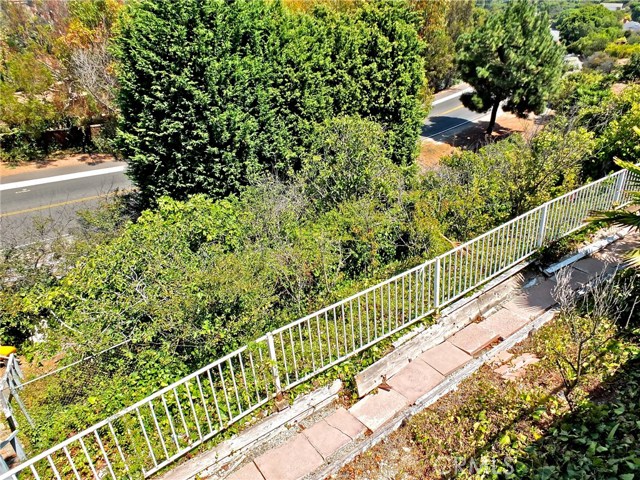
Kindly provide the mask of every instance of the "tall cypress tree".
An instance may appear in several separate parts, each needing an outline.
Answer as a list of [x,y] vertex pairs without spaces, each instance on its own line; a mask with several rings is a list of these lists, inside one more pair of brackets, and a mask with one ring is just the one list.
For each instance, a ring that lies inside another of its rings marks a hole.
[[533,2],[525,0],[516,0],[509,3],[505,11],[492,13],[484,24],[473,31],[461,37],[458,46],[458,63],[461,77],[473,87],[475,91],[462,96],[461,101],[468,108],[477,112],[485,112],[491,109],[491,117],[487,130],[488,135],[492,132],[495,125],[496,115],[501,102],[505,102],[503,108],[521,117],[531,112],[540,113],[545,109],[547,99],[556,87],[562,73],[563,63],[563,49],[554,42],[550,32],[548,15]]

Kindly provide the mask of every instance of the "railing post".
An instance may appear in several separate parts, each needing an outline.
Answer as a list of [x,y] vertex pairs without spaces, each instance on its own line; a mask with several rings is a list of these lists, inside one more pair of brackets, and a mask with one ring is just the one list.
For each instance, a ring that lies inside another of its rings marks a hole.
[[274,379],[276,390],[276,394],[280,395],[282,391],[281,385],[277,363],[277,360],[273,335],[270,331],[266,334],[268,346],[269,354],[271,360],[272,366],[272,372]]
[[629,171],[625,170],[622,170],[618,177],[616,184],[616,189],[614,201],[615,204],[619,204],[621,200],[622,195],[624,191],[624,186],[626,182],[626,177]]
[[541,211],[542,211],[538,232],[538,236],[536,244],[537,248],[541,248],[544,243],[547,223],[548,215],[548,210],[549,204],[545,203]]
[[434,295],[435,297],[434,306],[436,310],[440,307],[440,289],[441,267],[441,258],[439,255],[436,259],[435,268],[435,276]]

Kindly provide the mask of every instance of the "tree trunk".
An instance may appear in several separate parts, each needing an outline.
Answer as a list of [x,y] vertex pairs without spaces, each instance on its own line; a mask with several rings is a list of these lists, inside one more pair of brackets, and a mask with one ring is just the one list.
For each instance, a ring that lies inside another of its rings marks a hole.
[[493,105],[491,115],[490,121],[486,131],[487,135],[491,135],[494,128],[497,114],[500,105],[500,101],[496,100]]

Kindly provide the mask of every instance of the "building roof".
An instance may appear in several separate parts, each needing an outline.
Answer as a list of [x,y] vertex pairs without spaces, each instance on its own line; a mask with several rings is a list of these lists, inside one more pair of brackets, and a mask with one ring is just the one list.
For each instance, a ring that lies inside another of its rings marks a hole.
[[612,3],[606,2],[600,4],[609,10],[614,11],[621,10],[623,7],[623,3]]
[[640,22],[634,21],[629,21],[623,24],[623,30],[626,31],[639,32],[640,30]]

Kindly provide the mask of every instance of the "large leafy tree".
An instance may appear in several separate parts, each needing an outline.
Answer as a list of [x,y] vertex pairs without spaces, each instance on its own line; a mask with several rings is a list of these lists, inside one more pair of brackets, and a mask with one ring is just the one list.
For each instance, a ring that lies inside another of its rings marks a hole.
[[547,14],[532,2],[518,0],[508,4],[504,11],[492,13],[484,24],[473,31],[461,37],[458,47],[458,63],[461,77],[474,87],[475,91],[462,96],[461,100],[466,107],[478,112],[492,111],[487,131],[491,133],[494,127],[496,115],[501,102],[505,102],[503,108],[522,117],[530,112],[539,113],[544,110],[548,98],[560,78],[562,71],[562,49],[554,42],[549,30],[549,22]]
[[562,13],[557,20],[556,27],[560,33],[561,37],[566,44],[571,44],[591,34],[610,28],[616,27],[620,28],[620,21],[616,13],[609,10],[602,5],[594,4],[586,4]]
[[227,2],[216,0],[163,0],[133,4],[129,22],[123,25],[117,48],[120,61],[121,148],[130,165],[129,172],[145,197],[152,200],[166,194],[178,199],[203,191],[219,198],[239,189],[266,171],[286,176],[297,169],[315,124],[339,114],[356,115],[373,119],[382,125],[395,163],[409,163],[413,157],[422,115],[420,96],[424,82],[422,44],[415,29],[416,18],[404,3],[379,1],[341,12],[318,6],[309,13],[288,11],[281,3],[263,0]]

